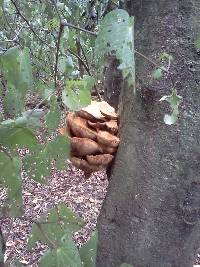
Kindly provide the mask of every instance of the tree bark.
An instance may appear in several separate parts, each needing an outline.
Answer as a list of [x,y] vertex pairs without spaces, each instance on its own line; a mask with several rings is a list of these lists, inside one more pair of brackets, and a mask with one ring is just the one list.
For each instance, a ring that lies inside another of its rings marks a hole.
[[[135,15],[135,48],[151,59],[155,61],[162,52],[167,52],[175,57],[170,70],[173,74],[171,78],[165,75],[160,82],[151,80],[152,66],[149,62],[137,57],[136,63],[137,83],[135,96],[132,89],[126,85],[121,89],[120,104],[120,135],[121,141],[113,167],[107,194],[98,220],[99,242],[97,258],[97,267],[117,267],[125,262],[137,267],[192,267],[200,244],[200,146],[199,142],[200,132],[200,56],[194,44],[200,29],[200,4],[198,0],[130,0],[125,2],[125,7],[130,15]],[[178,122],[171,126],[163,124],[163,115],[170,112],[168,103],[158,102],[163,95],[169,95],[175,83],[179,95],[183,96]]]

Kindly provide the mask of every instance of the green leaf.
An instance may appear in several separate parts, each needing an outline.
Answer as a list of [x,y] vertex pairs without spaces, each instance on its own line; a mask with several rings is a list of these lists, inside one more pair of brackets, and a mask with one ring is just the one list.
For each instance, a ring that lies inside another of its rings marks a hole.
[[152,77],[155,79],[160,79],[162,76],[162,69],[158,68],[157,69],[156,68],[152,74]]
[[66,83],[66,87],[64,91],[63,89],[62,99],[64,103],[70,110],[74,110],[75,111],[79,110],[83,107],[89,105],[91,101],[91,90],[94,84],[95,83],[93,78],[90,76],[83,76],[85,77],[81,80],[68,80]]
[[23,147],[29,147],[29,148],[34,146],[37,144],[37,140],[35,136],[31,130],[29,128],[18,125],[17,124],[15,121],[11,120],[7,120],[0,124],[0,143],[7,146],[11,148],[15,148],[16,146]]
[[134,266],[126,263],[124,263],[119,266],[121,267],[132,267]]
[[53,243],[54,245],[52,246],[57,247],[62,246],[63,242],[63,235],[64,237],[67,233],[68,239],[70,239],[73,233],[81,229],[81,227],[85,224],[83,220],[77,217],[66,205],[61,203],[62,204],[59,204],[54,208],[49,211],[47,215],[41,217],[41,218],[38,223],[33,225],[30,237],[29,236],[28,244],[29,248],[32,248],[38,240],[39,241],[45,243],[47,243],[51,248]]
[[50,100],[50,110],[47,115],[46,118],[46,123],[49,129],[52,130],[56,129],[58,127],[60,120],[60,110],[58,102],[56,97],[54,96],[52,96]]
[[20,174],[21,170],[21,162],[19,157],[9,158],[5,153],[1,152],[0,153],[0,183],[7,187],[7,193],[8,197],[6,201],[6,205],[5,206],[1,208],[0,213],[1,214],[14,217],[19,216],[22,214],[22,205],[21,178]]
[[128,79],[129,84],[134,84],[135,80],[135,71],[133,35],[133,29],[134,21],[132,17],[129,17],[128,13],[124,10],[120,9],[115,9],[107,14],[103,20],[95,43],[95,52],[96,58],[98,65],[102,65],[102,59],[105,59],[105,56],[111,55],[115,55],[117,59],[118,59],[120,63],[119,67],[122,71],[123,77]]
[[195,46],[198,51],[200,48],[200,34],[198,34],[198,35],[195,42]]
[[32,72],[30,59],[28,49],[26,48],[21,51],[18,47],[14,47],[7,50],[4,54],[0,56],[0,70],[2,70],[3,75],[7,82],[7,89],[4,101],[4,107],[8,113],[12,115],[16,115],[20,113],[23,109],[23,105],[25,97],[27,90],[32,87]]
[[59,167],[59,169],[64,169],[64,168],[66,164],[65,162],[66,160],[69,156],[70,148],[70,144],[68,138],[65,136],[57,136],[54,140],[48,143],[46,148],[49,156],[51,160],[56,160],[57,164],[57,167]]
[[173,60],[173,56],[165,52],[164,52],[160,54],[159,59],[162,60],[168,59],[169,60]]
[[40,145],[38,145],[33,149],[32,148],[31,153],[30,155],[26,155],[23,160],[25,170],[31,179],[32,179],[40,183],[45,183],[45,177],[50,175],[51,171],[51,162],[49,158],[48,154],[44,146]]
[[14,85],[17,90],[25,92],[32,87],[32,79],[33,81],[32,74],[32,69],[29,54],[29,52],[27,48],[21,50],[17,47],[13,47],[6,51],[0,58],[0,65],[3,71],[3,73],[9,84],[10,84]]
[[95,267],[96,265],[96,256],[97,252],[98,234],[96,230],[92,235],[88,242],[81,247],[79,251],[81,259],[84,264],[84,267]]
[[50,250],[45,253],[41,259],[39,263],[39,267],[70,267],[81,267],[82,265],[78,250],[71,238],[70,239],[66,233],[62,238],[62,245],[55,249]]
[[164,120],[165,124],[171,125],[175,123],[176,123],[178,117],[179,111],[178,113],[178,108],[180,104],[182,101],[182,96],[177,95],[177,93],[176,89],[173,89],[172,92],[172,94],[167,96],[163,96],[159,101],[167,101],[170,105],[171,110],[172,108],[172,112],[169,116],[167,113],[164,117]]
[[4,233],[0,232],[0,263],[3,262],[4,262],[4,258],[5,248],[5,243],[4,239],[3,234]]

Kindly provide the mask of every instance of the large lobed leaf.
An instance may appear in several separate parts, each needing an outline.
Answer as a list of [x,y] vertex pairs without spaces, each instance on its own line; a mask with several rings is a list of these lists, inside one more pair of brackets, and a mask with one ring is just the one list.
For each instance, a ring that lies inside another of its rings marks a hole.
[[104,19],[101,25],[100,30],[96,39],[95,46],[95,54],[97,59],[98,65],[102,65],[102,59],[104,59],[110,55],[114,55],[119,60],[120,64],[118,68],[122,70],[123,77],[128,79],[129,84],[134,84],[134,79],[135,81],[134,74],[135,70],[134,57],[134,49],[133,28],[134,22],[132,17],[129,17],[128,13],[124,10],[120,9],[115,9],[107,14]]

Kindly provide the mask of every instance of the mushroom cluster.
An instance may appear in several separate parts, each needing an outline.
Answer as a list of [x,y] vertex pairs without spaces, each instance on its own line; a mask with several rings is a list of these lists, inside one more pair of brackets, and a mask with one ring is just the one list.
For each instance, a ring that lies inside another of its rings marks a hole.
[[73,165],[80,169],[84,171],[85,177],[90,177],[91,173],[95,172],[108,167],[111,163],[113,159],[120,141],[117,136],[118,130],[117,115],[113,107],[110,106],[107,102],[103,101],[102,102],[92,101],[90,105],[84,108],[77,112],[72,112],[68,113],[66,120],[67,125],[65,129],[61,129],[61,134],[68,132],[67,133],[70,139],[71,148],[70,155],[70,159]]

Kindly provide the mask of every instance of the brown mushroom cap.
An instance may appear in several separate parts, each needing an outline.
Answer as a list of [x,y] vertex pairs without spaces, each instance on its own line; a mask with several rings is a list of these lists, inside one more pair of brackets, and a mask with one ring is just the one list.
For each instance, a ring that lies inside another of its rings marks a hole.
[[87,138],[83,138],[74,137],[70,138],[71,146],[71,154],[79,157],[83,157],[87,155],[91,155],[99,153],[102,153],[102,149],[99,145],[99,144],[92,140]]
[[87,155],[86,157],[89,164],[94,165],[101,165],[105,167],[109,165],[112,161],[114,157],[113,155],[109,154],[101,154],[97,155]]
[[103,102],[99,102],[100,107],[100,111],[106,118],[111,119],[117,119],[118,116],[116,112],[114,111],[116,110],[105,101],[101,101]]
[[86,107],[81,109],[82,110],[77,113],[77,114],[82,117],[86,119],[94,122],[99,121],[104,121],[106,120],[104,115],[101,113],[100,108],[100,103],[102,102],[92,101],[91,100],[91,104]]
[[88,125],[93,128],[96,129],[104,130],[108,130],[110,133],[115,134],[117,133],[118,129],[118,125],[116,120],[109,120],[111,121],[101,122],[94,122],[88,121]]
[[70,137],[74,136],[73,135],[72,133],[67,126],[66,127],[60,128],[58,129],[58,133],[61,135],[66,135]]
[[104,167],[100,165],[90,165],[86,160],[75,157],[71,157],[70,159],[73,165],[79,169],[83,170],[85,172],[90,173],[101,170]]
[[78,116],[77,116],[73,113],[69,113],[66,120],[68,126],[75,136],[79,137],[88,138],[94,140],[96,140],[96,135],[97,133],[91,129],[87,127],[87,121],[84,119]]
[[101,131],[99,130],[97,135],[97,139],[98,143],[103,145],[104,146],[114,147],[118,147],[120,141],[118,137],[113,135],[110,133],[106,131]]
[[117,147],[113,147],[101,145],[101,147],[103,151],[103,153],[108,154],[112,154],[112,155],[116,153],[117,149]]

